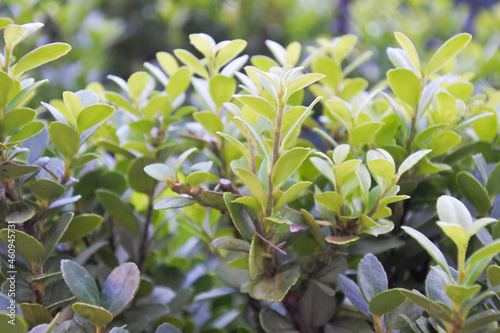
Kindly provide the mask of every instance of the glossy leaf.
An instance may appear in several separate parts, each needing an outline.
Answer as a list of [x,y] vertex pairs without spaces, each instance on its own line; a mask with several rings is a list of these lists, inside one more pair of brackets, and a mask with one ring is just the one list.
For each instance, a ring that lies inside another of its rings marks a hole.
[[282,185],[302,164],[307,157],[310,151],[310,148],[293,148],[282,155],[277,161],[272,171],[271,180],[275,190],[279,189]]
[[110,117],[115,111],[114,107],[104,104],[93,104],[82,109],[78,115],[77,120],[77,125],[80,132],[81,133],[101,123]]
[[164,198],[159,201],[154,205],[154,209],[159,210],[178,208],[180,208],[194,204],[196,201],[195,199],[186,194],[182,194],[178,196],[172,196]]
[[[33,237],[20,230],[14,230],[9,228],[5,228],[0,231],[0,239],[7,245],[11,244],[10,240],[15,239],[15,250],[33,264],[38,262],[42,257],[44,252],[44,248],[42,244],[37,240]],[[14,239],[11,235],[15,235]]]
[[50,138],[55,148],[67,159],[74,157],[78,152],[80,145],[80,138],[77,132],[70,126],[60,122],[52,122],[49,126],[48,130]]
[[406,297],[401,294],[397,289],[389,289],[391,290],[386,290],[379,293],[374,296],[369,303],[370,312],[379,317],[396,309],[400,306],[406,301]]
[[67,285],[78,300],[84,303],[93,305],[100,306],[101,302],[100,294],[95,281],[86,269],[71,260],[61,260],[61,269],[63,278]]
[[457,174],[457,181],[459,185],[460,189],[468,201],[476,208],[479,213],[488,213],[491,208],[488,193],[478,180],[473,176],[464,171]]
[[403,68],[398,69],[390,70],[387,75],[391,88],[398,97],[403,101],[409,105],[412,109],[416,109],[420,99],[422,88],[419,78],[415,74],[415,73],[407,69]]
[[14,77],[18,77],[27,71],[42,65],[49,62],[53,61],[65,55],[71,50],[71,46],[65,43],[50,43],[42,46],[28,53],[21,58],[11,69],[12,74]]
[[113,315],[103,307],[82,303],[78,302],[73,304],[72,307],[75,313],[75,314],[99,327],[103,327],[110,323],[113,319]]
[[427,67],[426,72],[426,77],[437,71],[447,64],[451,60],[456,57],[457,54],[465,48],[472,38],[471,34],[463,33],[455,36],[447,41],[435,52],[433,56],[430,60]]

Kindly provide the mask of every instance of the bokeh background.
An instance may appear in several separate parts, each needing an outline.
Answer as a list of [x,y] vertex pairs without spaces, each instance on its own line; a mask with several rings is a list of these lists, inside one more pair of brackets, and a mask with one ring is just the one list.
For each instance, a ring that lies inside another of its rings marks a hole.
[[[359,69],[361,75],[373,82],[379,80],[390,66],[385,50],[389,46],[395,46],[393,31],[401,31],[411,39],[420,53],[424,50],[432,51],[456,33],[466,31],[473,34],[473,43],[467,49],[463,58],[469,60],[460,63],[462,72],[473,71],[479,74],[473,79],[500,88],[500,52],[500,1],[491,0],[257,0],[0,0],[0,16],[12,17],[18,24],[36,21],[47,25],[39,37],[31,42],[40,44],[52,41],[63,41],[71,44],[73,48],[70,54],[57,62],[57,67],[44,66],[43,75],[51,80],[51,87],[42,87],[44,100],[59,97],[62,91],[83,89],[88,82],[99,81],[107,85],[106,76],[111,73],[125,78],[135,71],[142,70],[144,61],[154,61],[156,52],[184,48],[196,52],[188,43],[189,33],[203,32],[212,35],[217,42],[226,39],[242,38],[248,41],[247,54],[270,54],[263,41],[270,39],[285,45],[296,40],[306,45],[312,44],[317,37],[332,37],[348,33],[358,35],[357,54],[368,49],[374,51],[374,56]],[[429,59],[420,55],[424,62]]]

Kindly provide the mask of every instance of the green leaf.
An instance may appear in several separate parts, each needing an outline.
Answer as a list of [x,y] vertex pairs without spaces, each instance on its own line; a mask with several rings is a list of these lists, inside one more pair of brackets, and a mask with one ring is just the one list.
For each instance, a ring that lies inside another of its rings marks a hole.
[[154,209],[159,210],[171,209],[176,208],[180,208],[194,204],[196,201],[195,199],[186,194],[182,194],[178,196],[172,196],[165,198],[162,199],[154,205]]
[[275,191],[279,189],[288,178],[301,166],[303,162],[307,157],[310,151],[310,148],[293,148],[282,155],[277,161],[272,171],[271,180]]
[[27,221],[32,218],[35,214],[35,213],[32,209],[28,208],[25,208],[18,211],[15,211],[11,213],[5,217],[5,221],[8,223],[17,223],[17,224],[26,222]]
[[428,313],[433,316],[438,318],[446,322],[451,322],[451,311],[446,310],[437,303],[430,300],[424,296],[416,292],[403,289],[397,289],[406,297],[411,301],[422,308]]
[[487,190],[489,195],[493,197],[499,194],[500,192],[500,163],[497,163],[491,172],[488,178],[486,185]]
[[370,302],[374,296],[388,289],[388,283],[387,276],[384,269],[382,265],[375,256],[371,254],[367,254],[360,262],[358,268],[358,283],[363,294],[367,302]]
[[433,151],[429,153],[429,159],[449,152],[454,147],[461,142],[461,137],[456,133],[452,131],[447,130],[439,133],[434,136],[429,144],[429,148]]
[[284,192],[277,201],[274,208],[276,212],[282,207],[286,204],[292,201],[304,190],[312,184],[312,182],[299,182],[293,185]]
[[60,216],[60,217],[52,226],[48,231],[46,240],[44,241],[45,249],[43,256],[40,262],[42,265],[49,258],[51,254],[55,249],[58,244],[59,244],[62,237],[66,231],[75,213],[70,212],[66,212]]
[[250,252],[250,245],[247,241],[240,239],[224,236],[226,237],[221,237],[217,238],[212,241],[212,246],[219,249],[223,249],[233,251]]
[[265,99],[259,96],[238,95],[233,96],[242,103],[250,108],[250,109],[266,118],[274,125],[275,120],[276,116],[276,109]]
[[465,265],[467,270],[472,266],[484,259],[490,259],[497,254],[500,253],[500,239],[498,239],[494,241],[485,246],[480,249],[475,251],[466,261]]
[[[218,131],[216,134],[224,138],[234,145],[243,155],[244,157],[245,158],[249,160],[251,157],[249,150],[238,140],[231,136],[222,132]],[[205,126],[206,126],[205,123],[201,123]],[[195,121],[196,119],[195,115],[193,115],[195,117]]]
[[410,61],[414,67],[417,75],[420,73],[420,61],[416,50],[413,44],[407,36],[400,32],[395,32],[394,34],[398,42],[402,48],[404,50]]
[[425,86],[422,92],[422,93],[419,104],[418,103],[417,116],[417,120],[419,120],[427,109],[442,83],[447,79],[446,75],[438,78]]
[[500,320],[500,313],[496,312],[488,312],[484,311],[481,315],[477,316],[472,316],[468,319],[463,327],[462,326],[461,332],[467,333],[472,332],[477,332],[477,329],[482,328],[486,325],[490,323],[497,322]]
[[152,193],[157,183],[157,181],[146,174],[144,168],[156,162],[155,158],[147,157],[140,157],[133,160],[129,166],[127,172],[127,177],[128,183],[133,190],[142,193],[148,194]]
[[0,108],[4,109],[5,107],[11,100],[14,96],[15,92],[15,87],[14,82],[10,76],[6,73],[2,71],[0,71],[0,86],[2,86],[2,89],[0,91]]
[[101,123],[110,117],[114,113],[115,109],[114,107],[104,104],[94,104],[86,107],[78,114],[77,120],[77,124],[79,132],[82,133],[87,130]]
[[133,101],[140,99],[142,100],[145,96],[142,96],[147,89],[153,81],[149,74],[143,71],[139,71],[132,74],[127,81],[128,91],[130,99]]
[[244,184],[248,187],[251,193],[256,197],[260,204],[262,209],[265,209],[267,202],[267,195],[262,184],[257,176],[253,173],[245,169],[241,168],[235,168],[238,175],[242,180]]
[[241,204],[236,203],[232,202],[236,199],[235,195],[229,192],[225,192],[223,196],[224,201],[229,212],[232,220],[235,227],[244,239],[251,241],[256,231],[254,223],[245,206]]
[[187,68],[183,67],[177,70],[170,78],[168,83],[166,87],[166,91],[169,97],[172,102],[181,94],[186,91],[190,84],[191,74],[191,70]]
[[36,111],[29,108],[18,108],[12,110],[5,114],[3,119],[1,123],[1,129],[3,134],[8,136],[9,135],[14,134],[13,132],[18,129],[28,124],[35,119],[36,115]]
[[389,161],[385,159],[375,159],[368,162],[368,167],[373,173],[379,177],[380,177],[385,180],[387,184],[389,184],[394,176],[396,171],[395,172],[395,168],[394,164]]
[[340,184],[343,178],[347,175],[352,172],[361,164],[361,160],[357,159],[352,159],[354,160],[349,160],[345,161],[336,167],[335,172],[337,182]]
[[471,299],[481,290],[481,286],[480,285],[476,285],[468,287],[463,286],[459,285],[447,285],[446,288],[446,293],[455,304],[463,304],[466,300]]
[[36,166],[27,165],[23,165],[8,161],[3,161],[5,162],[0,162],[0,178],[14,180],[33,173],[40,171],[40,167]]
[[84,303],[93,305],[100,306],[101,302],[100,294],[95,281],[86,269],[75,262],[71,260],[62,260],[60,265],[63,278],[73,294],[78,300]]
[[437,96],[438,108],[439,115],[442,122],[449,123],[453,123],[456,121],[458,112],[456,103],[455,98],[448,93],[444,92],[440,92]]
[[380,131],[383,126],[383,124],[379,122],[368,122],[362,124],[354,129],[350,134],[348,139],[352,147],[357,145],[366,143],[373,139],[376,133]]
[[264,269],[264,262],[263,264],[264,256],[264,251],[262,247],[260,238],[255,234],[252,239],[250,246],[248,261],[249,259],[249,275],[252,280],[255,280],[259,275],[263,273]]
[[379,317],[396,309],[400,306],[406,301],[406,297],[402,294],[396,289],[389,289],[391,290],[386,290],[379,293],[374,296],[369,303],[369,308],[371,312],[375,315]]
[[394,69],[387,72],[387,76],[392,90],[400,99],[409,105],[412,109],[416,109],[419,102],[422,91],[422,87],[421,83],[419,79],[413,71],[403,68],[397,68],[399,69]]
[[103,285],[101,298],[102,300],[102,306],[105,308],[115,316],[121,313],[125,308],[133,299],[139,287],[140,277],[140,271],[134,263],[124,263],[112,271]]
[[457,246],[458,249],[468,248],[467,247],[469,240],[469,235],[464,227],[459,224],[453,223],[441,222],[437,222],[438,226],[442,229],[447,236],[452,239]]
[[500,286],[500,266],[495,265],[491,265],[493,266],[488,267],[487,272],[488,281],[492,287],[495,287]]
[[454,197],[444,195],[439,197],[437,201],[437,210],[440,221],[451,223],[456,223],[462,226],[467,230],[472,224],[472,218],[469,212],[464,204]]
[[273,332],[300,333],[295,328],[294,324],[289,320],[285,318],[269,307],[265,307],[260,311],[258,319],[264,330],[264,332]]
[[39,304],[35,303],[21,303],[19,306],[21,310],[23,315],[23,319],[28,325],[32,327],[43,324],[50,323],[53,318],[49,310],[43,306]]
[[194,55],[187,51],[182,49],[175,49],[174,52],[175,56],[183,63],[189,67],[197,74],[206,79],[208,79],[208,74],[207,70],[200,60],[194,56]]
[[49,62],[53,61],[63,56],[68,53],[71,49],[71,45],[64,43],[50,43],[52,44],[47,44],[33,50],[25,55],[11,68],[11,72],[13,77],[17,78],[25,72]]
[[273,302],[281,302],[284,298],[290,289],[297,281],[300,276],[300,273],[298,267],[278,273],[270,277],[262,276],[250,286],[250,296],[255,299],[260,300],[265,300]]
[[226,44],[220,49],[218,51],[215,60],[215,65],[217,71],[226,64],[233,59],[243,51],[247,45],[246,41],[239,39],[235,39]]
[[193,152],[197,150],[197,148],[190,148],[179,156],[173,166],[173,174],[177,177],[178,172],[180,171],[181,167],[184,162]]
[[329,58],[321,58],[312,63],[312,70],[317,73],[320,73],[326,75],[319,82],[326,84],[335,91],[337,90],[338,86],[342,79],[342,70],[338,64],[333,60]]
[[96,154],[91,153],[88,153],[78,156],[76,159],[72,160],[70,165],[72,169],[77,169],[98,158],[99,156]]
[[451,276],[448,266],[447,262],[443,254],[425,235],[418,231],[410,227],[403,226],[402,229],[418,242],[429,254],[442,269],[450,276]]
[[138,223],[133,213],[128,206],[124,204],[120,198],[114,193],[110,191],[101,189],[95,191],[95,195],[106,211],[110,214],[114,221],[116,223],[122,226],[134,234],[138,234],[139,230]]
[[319,203],[323,205],[328,209],[336,213],[336,214],[340,214],[340,212],[344,205],[344,198],[339,193],[330,191],[327,191],[327,192],[315,194],[314,197]]
[[210,80],[209,84],[209,88],[210,94],[217,107],[219,108],[226,102],[230,101],[236,89],[236,81],[234,78],[230,78],[222,75],[214,75]]
[[486,214],[490,211],[491,207],[489,198],[488,193],[478,180],[473,176],[464,171],[457,174],[457,181],[461,191],[465,197],[476,209],[480,213]]
[[113,319],[113,314],[104,308],[103,307],[91,305],[83,303],[75,303],[71,306],[75,312],[75,314],[99,327],[103,327],[110,323]]
[[66,188],[62,185],[54,181],[47,179],[38,179],[29,185],[29,188],[32,193],[40,199],[45,201],[50,202],[62,196],[66,192]]
[[[0,329],[2,332],[15,333],[26,333],[28,329],[28,326],[21,316],[17,314],[11,316],[11,314],[9,313],[4,312],[0,312]],[[8,322],[12,320],[13,318],[15,325],[13,325]]]
[[25,126],[19,131],[14,134],[10,135],[9,142],[23,141],[41,132],[42,130],[45,126],[43,122],[39,121],[32,121]]
[[344,162],[348,155],[350,151],[350,146],[347,144],[341,144],[334,149],[333,154],[333,161],[335,165],[339,165]]
[[427,67],[426,72],[427,77],[440,69],[444,66],[455,57],[461,51],[467,46],[470,41],[472,37],[471,35],[466,33],[456,35],[447,41],[435,52],[433,56],[430,60]]
[[166,183],[167,181],[171,181],[174,177],[173,171],[166,165],[161,163],[154,163],[149,165],[144,168],[145,173],[147,174],[158,181]]
[[469,237],[471,237],[485,227],[490,224],[498,221],[497,219],[485,217],[486,218],[481,218],[476,220],[467,230]]
[[210,111],[201,111],[193,113],[193,116],[194,120],[201,124],[207,131],[213,135],[220,133],[223,131],[223,124],[219,117],[217,117],[217,115]]
[[103,220],[101,216],[93,214],[84,214],[75,217],[72,219],[66,231],[60,241],[61,242],[72,242],[80,240],[85,236],[89,234],[100,226]]
[[80,138],[78,134],[72,127],[61,122],[53,122],[49,125],[48,129],[50,138],[55,148],[67,159],[74,157],[78,152],[80,145]]
[[313,156],[310,159],[311,162],[319,172],[329,180],[332,184],[336,184],[336,180],[334,172],[332,166],[328,163],[324,161],[324,160],[318,157]]
[[[44,252],[44,248],[40,242],[33,237],[29,235],[22,231],[9,228],[5,228],[0,231],[0,238],[6,245],[13,244],[15,245],[15,251],[27,259],[33,264],[37,263],[42,257]],[[16,242],[12,242],[13,239]]]
[[288,85],[286,93],[286,100],[294,93],[316,82],[325,77],[325,75],[316,73],[309,73],[300,76],[296,78]]
[[398,169],[398,174],[400,178],[405,172],[406,172],[414,166],[423,158],[432,151],[430,150],[423,150],[416,152],[411,155],[405,159]]
[[210,178],[210,174],[207,172],[201,171],[197,171],[188,175],[186,179],[187,184],[195,188],[199,187],[199,186]]
[[323,100],[321,96],[315,99],[307,108],[297,120],[290,128],[286,134],[284,136],[281,141],[280,147],[282,150],[286,147],[288,142],[292,137],[296,130],[298,130],[303,122],[304,122],[309,115],[313,107],[321,100]]

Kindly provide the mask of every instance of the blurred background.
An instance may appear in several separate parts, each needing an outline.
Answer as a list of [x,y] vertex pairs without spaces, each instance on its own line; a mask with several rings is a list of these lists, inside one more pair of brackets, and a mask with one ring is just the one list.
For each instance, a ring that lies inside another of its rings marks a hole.
[[[443,42],[455,34],[464,31],[473,33],[473,42],[467,49],[464,58],[470,60],[460,64],[460,72],[474,71],[479,74],[475,78],[500,89],[500,54],[498,50],[500,43],[500,1],[490,0],[241,0],[0,0],[0,16],[12,17],[17,24],[35,21],[45,23],[45,29],[32,43],[39,44],[51,41],[63,41],[71,44],[73,48],[69,55],[56,62],[56,67],[43,67],[43,75],[51,81],[50,88],[45,85],[44,100],[59,97],[62,91],[83,89],[88,82],[99,81],[107,85],[106,76],[111,73],[126,78],[135,71],[142,70],[144,61],[153,61],[157,51],[171,51],[176,48],[185,48],[195,53],[194,49],[188,42],[188,34],[198,32],[204,32],[213,36],[216,41],[239,38],[248,40],[247,54],[270,54],[264,42],[268,38],[284,45],[297,40],[305,45],[312,44],[317,37],[332,37],[348,33],[358,35],[358,52],[370,49],[375,52],[373,58],[359,69],[361,75],[373,82],[381,78],[390,66],[385,50],[387,46],[396,46],[393,31],[401,31],[411,39],[419,52],[434,50]],[[421,53],[420,58],[424,61],[430,59]]]

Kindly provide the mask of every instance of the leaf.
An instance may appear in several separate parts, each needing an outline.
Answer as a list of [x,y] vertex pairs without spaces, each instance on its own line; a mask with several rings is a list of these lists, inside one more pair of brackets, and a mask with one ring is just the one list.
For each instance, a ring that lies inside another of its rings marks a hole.
[[[7,246],[10,244],[15,244],[15,251],[27,259],[30,263],[34,264],[38,262],[42,257],[44,252],[44,248],[40,242],[33,237],[22,231],[9,228],[5,228],[0,231],[0,238]],[[11,243],[13,239],[16,243]]]
[[338,64],[333,60],[329,58],[321,58],[312,63],[312,70],[317,73],[320,73],[326,75],[319,81],[327,85],[335,91],[337,90],[340,83],[342,79],[342,70]]
[[262,209],[265,209],[267,202],[267,195],[262,184],[257,176],[253,173],[245,169],[241,168],[235,168],[238,175],[242,180],[244,184],[248,187],[251,193],[256,197],[260,204]]
[[165,198],[162,199],[154,205],[154,209],[157,210],[163,210],[167,209],[180,208],[188,206],[193,204],[197,201],[195,199],[186,194],[182,194],[178,196],[172,196]]
[[356,283],[341,273],[339,276],[339,284],[347,298],[364,314],[369,317],[371,317],[371,312],[370,312],[368,303],[365,300],[362,294],[360,289]]
[[276,109],[268,101],[263,98],[259,96],[238,95],[233,96],[242,103],[250,108],[250,109],[266,118],[274,125],[276,116]]
[[130,164],[127,171],[127,177],[128,183],[132,189],[138,192],[148,194],[152,193],[157,183],[157,181],[146,174],[144,170],[147,166],[152,164],[156,162],[155,158],[147,157],[140,157],[133,160]]
[[156,329],[155,333],[182,333],[180,329],[179,329],[173,325],[168,323],[163,323]]
[[387,276],[383,267],[376,257],[371,254],[367,254],[360,262],[358,268],[358,282],[361,290],[366,300],[370,302],[374,296],[388,289],[388,283]]
[[458,173],[457,177],[457,181],[461,191],[465,197],[476,209],[480,213],[486,214],[490,211],[491,207],[489,198],[488,193],[478,180],[473,176],[464,171]]
[[486,185],[487,190],[489,195],[493,197],[499,194],[500,192],[500,163],[497,163],[491,172],[488,178]]
[[354,129],[349,136],[349,140],[351,147],[357,146],[357,145],[366,143],[373,139],[374,135],[379,132],[383,125],[382,123],[376,122],[368,122],[362,124]]
[[103,217],[93,214],[83,214],[73,218],[60,241],[61,242],[72,242],[80,240],[89,234],[100,226],[103,220]]
[[198,149],[193,147],[182,153],[177,159],[173,166],[173,173],[176,177],[181,167],[184,162],[188,157],[190,155],[195,151]]
[[288,85],[287,90],[287,98],[293,94],[294,93],[320,80],[325,77],[325,75],[316,73],[308,73],[310,74],[305,74],[300,76],[296,78]]
[[99,327],[103,327],[110,323],[113,319],[113,314],[108,311],[103,307],[82,303],[75,303],[71,306],[75,312],[75,314]]
[[429,254],[442,269],[450,276],[451,276],[448,266],[447,262],[443,254],[425,235],[418,231],[410,227],[404,226],[401,228],[418,242]]
[[442,229],[447,236],[452,239],[457,246],[458,249],[468,248],[467,247],[469,240],[469,236],[467,232],[464,227],[460,225],[455,223],[437,222],[438,226]]
[[77,125],[80,132],[81,133],[101,123],[110,117],[114,113],[115,109],[114,107],[104,104],[94,104],[86,107],[79,112],[77,119]]
[[217,134],[218,133],[222,133],[219,131],[223,131],[223,124],[219,117],[217,117],[217,115],[210,111],[201,111],[193,113],[193,116],[194,120],[201,124],[207,131],[213,135]]
[[17,108],[12,110],[5,114],[1,123],[1,129],[3,134],[7,136],[14,134],[14,131],[28,124],[34,120],[36,116],[36,111],[29,108]]
[[229,192],[225,192],[223,196],[227,209],[229,212],[232,220],[235,227],[244,239],[251,241],[256,231],[254,223],[249,214],[245,206],[241,204],[234,203],[235,195]]
[[31,51],[25,55],[11,68],[11,72],[13,77],[17,78],[27,71],[47,63],[55,60],[63,56],[68,53],[71,49],[71,45],[64,43],[50,43],[42,46],[36,49]]
[[323,98],[319,96],[312,102],[297,120],[290,128],[281,141],[281,142],[280,146],[282,150],[286,147],[288,142],[297,129],[300,128],[301,125],[305,120],[314,106]]
[[165,89],[170,100],[172,102],[181,94],[186,91],[190,84],[191,74],[191,70],[185,67],[181,67],[171,76],[167,85]]
[[210,79],[209,86],[210,94],[217,107],[219,108],[226,102],[230,101],[236,89],[236,81],[234,78],[230,78],[222,75],[215,75]]
[[494,218],[489,218],[485,217],[487,218],[481,218],[476,220],[467,230],[469,237],[471,237],[477,233],[482,229],[488,225],[492,223],[497,222],[498,220]]
[[54,200],[62,196],[66,192],[66,188],[62,185],[54,181],[47,179],[38,179],[31,183],[29,186],[30,191],[36,196],[40,199],[49,202]]
[[386,290],[379,293],[374,296],[371,300],[369,305],[370,312],[379,317],[396,309],[400,306],[406,301],[406,297],[401,294],[397,289],[389,289],[391,290]]
[[395,174],[395,168],[394,164],[389,161],[385,159],[375,159],[368,162],[368,168],[376,175],[380,177],[385,180],[387,184],[389,184],[394,176]]
[[439,133],[432,137],[432,139],[428,146],[432,150],[429,154],[429,159],[447,153],[454,147],[461,142],[461,138],[456,132],[446,130]]
[[221,68],[230,61],[240,54],[247,45],[246,41],[239,39],[235,39],[226,44],[220,49],[219,49],[215,58],[215,66],[217,70]]
[[23,315],[23,319],[28,325],[33,327],[41,324],[50,323],[53,318],[49,310],[43,306],[39,304],[33,303],[22,303],[19,305]]
[[103,189],[95,190],[95,194],[98,200],[104,208],[111,216],[114,222],[122,226],[134,234],[138,234],[139,230],[138,224],[136,219],[134,215],[130,209],[122,201],[116,194],[108,190]]
[[422,86],[419,79],[413,71],[403,68],[397,68],[399,69],[394,69],[387,72],[387,76],[392,90],[400,99],[409,105],[412,109],[416,109],[419,102],[422,91]]
[[217,238],[212,241],[212,246],[219,249],[223,249],[233,251],[249,252],[250,250],[250,245],[247,241],[230,237],[224,236],[226,237],[221,237]]
[[194,56],[194,55],[187,51],[182,49],[175,49],[174,52],[175,56],[183,63],[189,67],[197,74],[206,79],[208,79],[208,74],[207,70],[203,64],[201,63],[199,59]]
[[65,212],[67,213],[62,214],[56,222],[52,226],[48,231],[46,240],[44,242],[45,250],[42,258],[39,263],[43,265],[48,258],[49,258],[51,254],[55,249],[58,244],[59,244],[62,237],[66,231],[75,213],[69,212]]
[[199,187],[199,186],[210,178],[210,174],[207,172],[202,171],[198,171],[190,174],[186,177],[186,183],[195,188]]
[[454,304],[463,304],[466,300],[471,299],[481,290],[481,286],[479,285],[468,286],[454,285],[446,285],[446,293],[450,298]]
[[360,237],[358,236],[329,236],[324,239],[329,243],[337,245],[345,245],[356,242],[356,241],[360,239]]
[[328,323],[331,317],[333,317],[337,306],[337,302],[334,295],[328,295],[320,286],[330,288],[320,282],[313,281],[307,285],[307,286],[300,300],[300,311],[301,311],[303,320],[308,327],[321,327]]
[[264,269],[264,262],[263,264],[264,256],[264,251],[262,247],[260,238],[255,234],[252,239],[249,252],[248,259],[249,268],[248,269],[250,279],[255,280],[259,275],[263,273]]
[[423,88],[420,100],[418,105],[417,112],[417,121],[421,118],[429,106],[436,93],[441,85],[447,78],[446,74],[445,76],[440,77],[428,84]]
[[467,230],[472,224],[472,218],[469,212],[464,204],[454,197],[444,195],[439,197],[437,201],[437,210],[440,221],[451,223],[456,223],[462,226]]
[[492,266],[488,267],[487,272],[488,281],[491,286],[494,287],[500,286],[500,266],[494,265],[490,265]]
[[339,215],[342,208],[343,208],[344,204],[344,198],[339,193],[330,191],[326,191],[328,192],[319,193],[314,195],[314,197],[317,201],[328,209],[334,212]]
[[336,184],[336,179],[332,166],[319,157],[314,156],[310,158],[311,162],[317,170],[333,184]]
[[14,180],[33,173],[40,171],[40,167],[32,165],[23,165],[8,161],[0,162],[0,178]]
[[398,174],[400,178],[405,172],[406,172],[414,166],[423,158],[432,151],[430,150],[423,150],[416,152],[411,155],[405,159],[398,169]]
[[350,146],[347,144],[341,144],[334,149],[333,154],[333,160],[335,164],[335,165],[339,165],[344,162],[348,155],[350,151]]
[[416,50],[413,44],[407,36],[400,32],[395,32],[394,34],[398,42],[408,57],[408,58],[414,67],[417,75],[420,74],[420,61]]
[[60,265],[63,278],[73,294],[78,300],[84,303],[93,305],[100,306],[101,302],[100,294],[95,281],[84,267],[71,260],[62,260]]
[[500,313],[496,312],[487,312],[483,314],[485,315],[477,316],[479,317],[472,316],[468,319],[463,327],[462,326],[461,332],[467,333],[468,332],[476,332],[477,329],[481,328],[490,323],[494,322],[498,322],[500,319]]
[[74,157],[78,152],[80,145],[80,138],[78,134],[72,127],[61,122],[53,122],[49,125],[48,129],[50,138],[55,148],[67,159]]
[[427,67],[426,72],[426,76],[429,76],[440,69],[444,66],[455,57],[461,51],[467,46],[470,41],[472,37],[471,35],[466,33],[456,35],[447,41],[435,52],[433,56],[430,60]]
[[[2,332],[15,333],[26,333],[28,329],[28,326],[21,316],[17,314],[12,315],[9,313],[4,312],[0,312],[0,329]],[[15,325],[12,325],[12,324],[8,322],[12,320],[14,320]]]
[[433,301],[442,303],[450,308],[452,307],[452,301],[446,293],[446,286],[452,283],[449,276],[438,266],[433,266],[430,270],[425,281],[425,290],[428,298]]
[[446,322],[451,322],[451,312],[438,305],[439,303],[433,302],[424,296],[416,292],[403,289],[397,289],[406,297],[411,301],[422,308],[428,313],[433,316],[438,318]]
[[153,81],[149,74],[143,71],[139,71],[132,74],[127,81],[128,89],[125,89],[128,93],[131,100],[136,102],[137,100],[141,101],[145,98],[144,94],[147,93],[149,87]]
[[102,288],[102,293],[101,297],[102,301],[102,306],[105,308],[115,316],[121,313],[124,309],[133,299],[138,289],[140,280],[140,271],[134,263],[125,263],[114,269],[108,277]]
[[145,173],[149,175],[151,177],[157,180],[165,183],[170,180],[171,181],[175,177],[172,170],[166,165],[161,163],[154,163],[144,167],[144,169]]
[[314,238],[317,243],[324,249],[326,246],[325,238],[322,231],[320,227],[317,223],[315,219],[309,212],[304,209],[301,209],[300,211],[308,228],[309,231]]
[[275,211],[279,211],[279,209],[283,207],[286,204],[292,201],[304,190],[312,184],[312,182],[306,182],[299,182],[293,185],[284,192],[279,198],[275,204],[275,208],[274,206]]
[[310,148],[302,148],[294,148],[288,151],[281,156],[277,161],[273,168],[271,176],[271,180],[273,185],[274,191],[278,190],[283,184],[302,164],[307,157],[310,151]]
[[484,259],[490,259],[497,254],[500,253],[500,239],[498,239],[494,241],[485,246],[478,250],[477,250],[467,259],[465,264],[466,270],[470,269],[470,267],[475,265],[477,263]]
[[249,150],[247,149],[245,145],[243,145],[240,141],[229,135],[219,131],[215,133],[224,138],[234,145],[243,155],[243,157],[249,160],[251,157]]
[[260,311],[258,319],[264,330],[264,332],[271,333],[277,332],[288,333],[300,333],[295,328],[294,324],[273,310],[269,307],[265,307]]
[[45,126],[43,122],[39,121],[32,121],[25,126],[20,130],[10,136],[9,140],[10,142],[23,141],[41,132],[43,130]]
[[298,267],[296,267],[285,271],[277,273],[270,277],[261,276],[259,279],[250,286],[250,296],[255,299],[260,300],[265,300],[273,302],[281,302],[284,298],[290,289],[297,281],[300,276],[300,273]]

